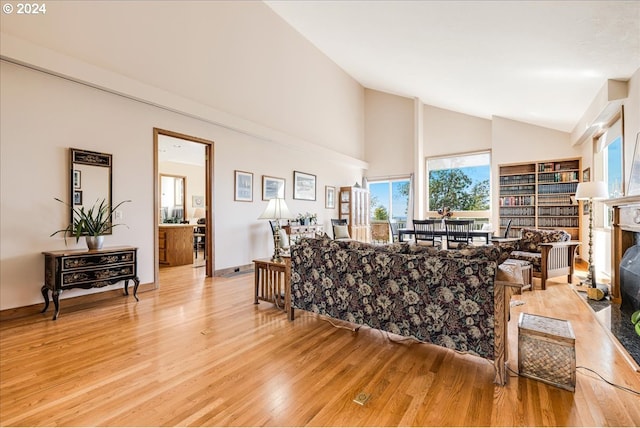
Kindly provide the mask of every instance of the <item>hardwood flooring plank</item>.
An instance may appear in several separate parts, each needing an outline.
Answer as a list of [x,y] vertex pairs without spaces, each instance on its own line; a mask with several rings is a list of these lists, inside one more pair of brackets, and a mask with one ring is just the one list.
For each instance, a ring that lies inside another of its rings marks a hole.
[[[523,377],[510,377],[506,386],[494,386],[492,362],[431,345],[397,341],[398,337],[364,327],[356,333],[336,328],[319,316],[299,311],[293,323],[271,303],[253,304],[253,274],[222,278],[204,278],[197,269],[188,266],[161,270],[161,289],[139,293],[140,302],[115,292],[62,300],[59,320],[51,321],[51,313],[40,314],[41,305],[20,309],[13,318],[5,316],[0,323],[0,425],[5,426],[469,426],[640,426],[640,396],[612,387],[584,369],[578,369],[575,394]],[[523,312],[570,320],[576,336],[576,364],[587,367],[613,382],[640,391],[640,378],[596,320],[587,305],[560,279],[549,280],[546,291],[538,288],[513,297],[524,304],[510,308],[508,366],[517,371],[518,315]],[[362,391],[372,395],[369,401],[361,406],[352,401]]]

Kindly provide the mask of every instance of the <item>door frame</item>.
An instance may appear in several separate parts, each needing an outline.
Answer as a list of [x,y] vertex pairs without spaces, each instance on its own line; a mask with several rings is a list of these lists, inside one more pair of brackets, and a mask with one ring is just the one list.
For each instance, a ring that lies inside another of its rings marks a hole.
[[154,155],[154,166],[153,170],[154,178],[154,210],[153,214],[154,224],[154,274],[156,287],[159,286],[159,224],[158,213],[160,208],[159,191],[158,140],[158,135],[163,135],[205,145],[205,198],[206,202],[205,209],[205,243],[207,256],[205,266],[205,274],[207,278],[213,276],[213,269],[215,258],[215,250],[212,244],[215,240],[213,200],[214,192],[213,178],[214,154],[214,142],[212,141],[172,131],[154,127],[153,129]]

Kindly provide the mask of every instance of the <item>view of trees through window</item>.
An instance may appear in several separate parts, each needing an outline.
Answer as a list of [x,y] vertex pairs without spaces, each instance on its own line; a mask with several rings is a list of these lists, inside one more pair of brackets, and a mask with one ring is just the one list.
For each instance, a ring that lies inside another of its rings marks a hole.
[[446,206],[453,211],[485,211],[490,209],[490,153],[477,153],[473,154],[427,159],[428,181],[428,211],[435,211]]
[[370,197],[370,211],[372,220],[387,220],[391,218],[399,222],[405,222],[407,218],[409,194],[409,178],[392,180],[372,181],[369,182]]

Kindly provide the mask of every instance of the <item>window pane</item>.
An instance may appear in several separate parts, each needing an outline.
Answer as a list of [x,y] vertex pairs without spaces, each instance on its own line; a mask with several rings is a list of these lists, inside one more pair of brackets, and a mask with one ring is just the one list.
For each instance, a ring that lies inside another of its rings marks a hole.
[[409,180],[400,180],[392,182],[392,218],[401,222],[406,222],[408,210],[409,190]]
[[490,157],[489,153],[464,155],[433,159],[427,160],[428,178],[428,211],[434,211],[447,206],[454,211],[481,211],[490,209]]
[[379,182],[369,183],[370,197],[370,215],[372,219],[383,220],[387,220],[390,206],[390,195],[389,184],[388,180],[383,182]]
[[619,136],[605,148],[606,170],[606,180],[610,197],[613,198],[619,197],[623,195],[623,180],[622,171],[623,165],[622,142],[622,137]]

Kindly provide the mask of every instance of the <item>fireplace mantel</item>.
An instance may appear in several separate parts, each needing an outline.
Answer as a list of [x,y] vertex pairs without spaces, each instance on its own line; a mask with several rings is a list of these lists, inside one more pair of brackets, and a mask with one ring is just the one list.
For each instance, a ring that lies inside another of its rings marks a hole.
[[606,200],[604,202],[613,208],[612,238],[611,259],[611,294],[613,302],[617,303],[621,303],[620,284],[620,271],[619,271],[621,260],[626,250],[635,244],[634,233],[640,233],[640,195],[634,195],[625,197]]

